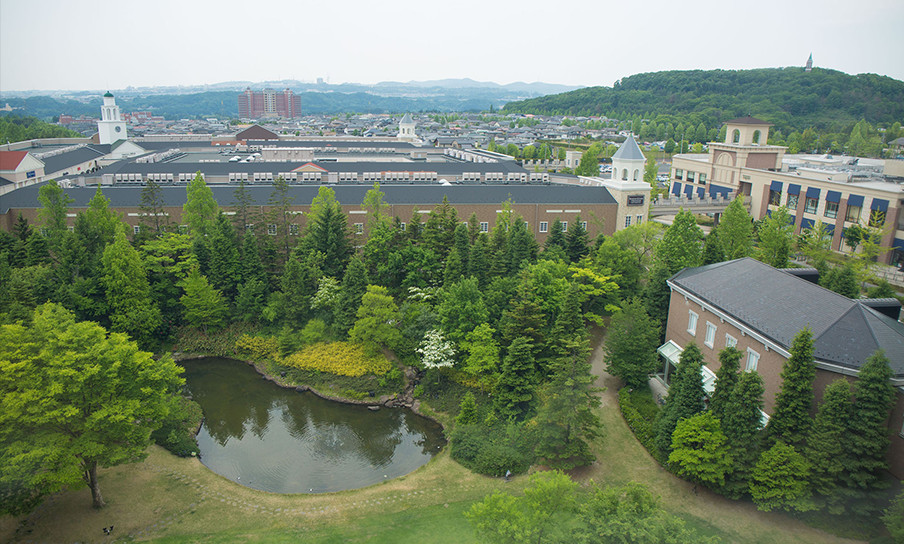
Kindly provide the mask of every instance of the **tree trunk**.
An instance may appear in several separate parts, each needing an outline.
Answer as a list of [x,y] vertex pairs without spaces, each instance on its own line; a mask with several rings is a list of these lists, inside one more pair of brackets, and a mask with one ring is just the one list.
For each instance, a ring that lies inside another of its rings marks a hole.
[[98,483],[97,476],[97,466],[96,462],[92,462],[86,472],[86,479],[92,495],[93,507],[97,509],[104,508],[106,504],[101,494]]

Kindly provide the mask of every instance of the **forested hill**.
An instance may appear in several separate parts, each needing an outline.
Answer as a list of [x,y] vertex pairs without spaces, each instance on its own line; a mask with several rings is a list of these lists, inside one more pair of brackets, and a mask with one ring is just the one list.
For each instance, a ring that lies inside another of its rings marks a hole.
[[816,68],[806,73],[803,68],[792,67],[748,70],[670,71],[638,74],[623,79],[612,87],[593,87],[509,103],[503,111],[538,114],[597,115],[626,119],[639,115],[648,116],[697,114],[706,126],[716,126],[723,121],[750,114],[773,123],[784,130],[812,127],[837,131],[862,119],[874,124],[887,124],[904,121],[904,82],[876,74],[861,74],[854,76],[833,70]]

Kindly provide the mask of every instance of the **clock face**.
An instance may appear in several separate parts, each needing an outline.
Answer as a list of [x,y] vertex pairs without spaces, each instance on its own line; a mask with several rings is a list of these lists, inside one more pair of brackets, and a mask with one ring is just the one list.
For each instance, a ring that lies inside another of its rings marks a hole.
[[114,130],[118,133],[121,132],[121,126],[115,126]]

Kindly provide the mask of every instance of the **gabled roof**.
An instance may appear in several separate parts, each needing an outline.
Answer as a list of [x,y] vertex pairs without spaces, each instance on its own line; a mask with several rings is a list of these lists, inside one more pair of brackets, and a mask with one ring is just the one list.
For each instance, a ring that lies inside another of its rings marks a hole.
[[403,117],[400,122],[400,124],[414,124],[414,122],[409,113],[405,113]]
[[646,159],[638,145],[634,139],[633,135],[629,135],[627,139],[623,143],[612,157],[612,159],[633,160],[646,160]]
[[0,151],[0,171],[15,171],[28,153],[27,151]]
[[748,115],[748,116],[738,118],[725,122],[725,124],[739,125],[763,125],[772,126],[772,124],[762,120],[753,117]]
[[669,283],[695,296],[711,307],[728,315],[789,351],[795,335],[803,328],[809,327],[814,337],[814,355],[817,360],[856,370],[878,349],[885,350],[895,376],[904,377],[904,325],[861,303],[750,258],[742,259],[682,270],[670,279]]
[[262,140],[279,140],[279,135],[258,125],[254,125],[236,134],[236,139],[241,140],[249,140],[253,139]]

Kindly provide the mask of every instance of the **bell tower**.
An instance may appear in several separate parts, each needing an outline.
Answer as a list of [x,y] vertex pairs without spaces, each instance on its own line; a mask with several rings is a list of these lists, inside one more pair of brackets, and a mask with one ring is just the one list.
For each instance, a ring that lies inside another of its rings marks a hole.
[[127,139],[127,128],[125,122],[122,120],[119,108],[115,103],[115,99],[112,93],[108,92],[103,95],[103,104],[101,108],[101,118],[98,122],[98,136],[100,144],[112,144],[119,140],[123,140]]

